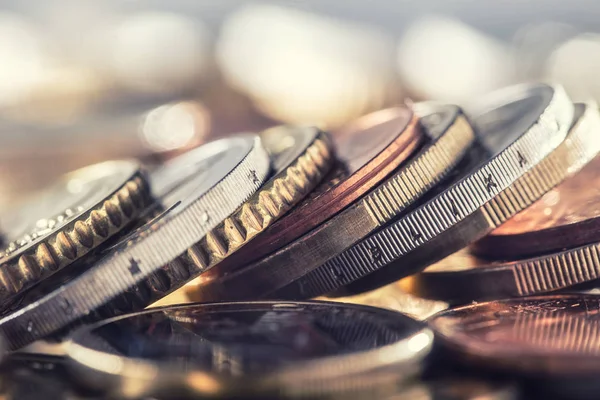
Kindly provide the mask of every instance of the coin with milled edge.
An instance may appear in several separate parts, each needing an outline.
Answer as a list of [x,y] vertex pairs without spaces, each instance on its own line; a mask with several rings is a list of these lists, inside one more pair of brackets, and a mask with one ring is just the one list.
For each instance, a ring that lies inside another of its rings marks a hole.
[[[260,188],[268,177],[270,166],[269,156],[258,136],[244,135],[220,140],[205,145],[174,159],[163,168],[151,182],[159,196],[158,201],[164,211],[113,246],[105,257],[91,265],[81,266],[69,274],[58,273],[28,292],[6,311],[0,321],[0,331],[6,339],[8,347],[13,350],[78,323],[93,321],[107,315],[96,311],[109,303],[124,292],[163,268],[168,263],[177,264],[181,281],[190,280],[201,271],[199,267],[189,267],[176,259],[228,217]],[[152,282],[155,290],[170,289],[168,284],[160,277]],[[104,312],[113,315],[118,312],[113,306],[103,308]],[[131,307],[140,306],[132,303]]]
[[[271,157],[274,174],[260,189],[234,213],[211,231],[187,252],[184,262],[190,264],[201,264],[197,266],[205,271],[230,256],[258,236],[269,226],[293,207],[315,188],[331,168],[334,158],[329,135],[315,128],[283,126],[269,129],[261,133],[261,138]],[[179,294],[175,293],[162,299],[161,304],[171,304],[173,299],[179,299]],[[168,278],[173,288],[178,288],[182,284],[177,275]],[[192,286],[195,281],[188,283]],[[164,272],[168,274],[168,267]]]
[[600,296],[584,295],[555,295],[493,301],[474,304],[442,312],[430,319],[429,324],[436,333],[436,338],[450,349],[467,357],[465,361],[481,364],[491,368],[504,368],[513,373],[518,372],[578,377],[589,376],[596,376],[600,368]]
[[327,220],[345,208],[377,185],[417,150],[425,137],[418,128],[416,118],[408,108],[396,107],[375,112],[362,117],[331,134],[338,161],[331,172],[323,181],[308,197],[285,216],[273,224],[262,234],[256,237],[251,244],[223,262],[218,268],[223,273],[257,260],[286,245]]
[[3,214],[0,218],[8,229],[6,233],[9,242],[0,252],[0,301],[5,301],[81,258],[127,227],[140,216],[150,202],[150,196],[145,178],[140,170],[140,164],[134,161],[110,161],[79,169],[64,176],[59,181],[20,206]]
[[[309,293],[326,293],[347,284],[349,292],[360,292],[379,287],[414,273],[475,241],[536,200],[557,183],[556,176],[561,170],[537,168],[538,164],[563,141],[572,123],[574,106],[562,88],[538,84],[520,85],[502,90],[476,103],[477,107],[471,110],[472,120],[484,151],[475,165],[460,172],[455,180],[439,187],[440,193],[411,212],[324,264],[304,279],[302,284],[310,289]],[[519,179],[529,172],[530,179]]]
[[171,397],[268,398],[321,398],[340,394],[352,398],[372,398],[375,394],[388,393],[420,370],[421,362],[430,351],[433,335],[425,325],[399,313],[365,306],[314,301],[310,302],[261,302],[198,304],[160,308],[113,319],[80,329],[73,334],[66,350],[74,372],[82,381],[119,398],[137,398],[167,394]]
[[[596,243],[590,245],[555,253],[550,253],[531,258],[525,258],[509,262],[481,260],[464,249],[427,268],[421,273],[410,278],[410,292],[423,297],[457,303],[488,299],[494,299],[543,293],[590,281],[600,277],[600,264],[594,261],[600,256],[600,244]],[[600,142],[596,139],[600,131],[600,114],[596,107],[576,105],[576,120],[566,140],[540,163],[540,168],[554,168],[567,176],[577,173],[558,187],[559,188],[570,180],[575,179],[579,181],[577,172],[600,151]],[[528,174],[521,179],[529,179]],[[586,166],[580,172],[585,172]],[[555,177],[560,178],[560,172]],[[537,202],[533,207],[539,207]],[[522,212],[527,213],[529,208]]]
[[[190,298],[201,301],[213,301],[227,299],[233,300],[257,298],[282,287],[325,262],[392,219],[413,203],[443,178],[461,158],[474,139],[474,133],[458,107],[428,103],[418,105],[416,112],[422,116],[423,130],[429,138],[429,143],[371,192],[339,214],[302,237],[260,261],[234,272],[227,270],[223,273],[218,265],[217,272],[204,274],[199,278],[197,287],[192,287],[187,291]],[[280,296],[289,298],[310,297],[303,294],[301,286],[297,291],[286,288]],[[385,205],[385,212],[374,213],[373,209],[378,205]]]
[[[600,157],[597,157],[580,170],[580,165],[575,165],[571,171],[577,173],[546,194],[542,198],[501,225],[472,246],[472,251],[480,256],[504,260],[523,258],[600,241]],[[600,123],[596,104],[589,104],[576,129],[586,129],[590,131],[584,145],[588,147],[588,152],[592,152],[599,147]],[[588,159],[582,156],[581,163]],[[575,105],[580,109],[585,105]]]

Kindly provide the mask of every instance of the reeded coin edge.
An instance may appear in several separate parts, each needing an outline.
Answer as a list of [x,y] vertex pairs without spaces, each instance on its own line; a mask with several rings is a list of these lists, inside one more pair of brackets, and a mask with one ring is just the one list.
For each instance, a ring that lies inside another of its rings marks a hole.
[[21,251],[20,255],[12,257],[0,266],[0,300],[4,300],[13,296],[28,288],[82,257],[117,233],[138,217],[149,203],[150,194],[148,185],[139,170],[113,193],[109,196],[71,221],[29,248]]
[[331,142],[326,133],[320,132],[314,140],[294,162],[267,182],[252,197],[230,216],[212,230],[196,244],[189,249],[184,256],[187,262],[194,263],[198,269],[205,270],[213,266],[243,246],[282,216],[307,195],[323,178],[332,165],[333,157]]
[[[171,288],[169,277],[160,272],[169,261],[181,268],[176,268],[177,276],[183,283],[201,272],[194,267],[191,271],[176,259],[190,246],[233,212],[257,191],[267,178],[270,168],[269,157],[259,137],[255,136],[246,155],[233,169],[224,174],[219,182],[172,218],[157,220],[137,235],[128,239],[113,255],[99,261],[84,273],[39,299],[7,315],[0,319],[0,332],[6,339],[8,349],[15,350],[38,339],[84,322],[92,322],[104,317],[117,315],[121,312],[114,302],[120,298],[128,298],[123,294],[130,290],[140,290],[138,283],[144,281],[158,291],[162,288]],[[211,210],[211,217],[207,222],[201,218]],[[129,308],[138,307],[138,303],[128,303]]]
[[[572,122],[573,105],[562,87],[556,86],[551,101],[538,118],[536,123],[523,133],[512,143],[474,172],[452,186],[430,201],[377,233],[372,235],[321,266],[325,270],[329,270],[331,275],[336,271],[343,271],[343,274],[328,280],[327,284],[315,282],[323,293],[365,277],[371,282],[382,270],[401,259],[407,254],[424,245],[448,231],[453,226],[475,214],[485,207],[489,228],[494,228],[494,222],[511,216],[509,210],[519,210],[526,202],[506,210],[491,206],[486,209],[486,204],[512,185],[542,160],[563,141]],[[405,272],[415,272],[423,266],[410,264],[393,273],[398,280]],[[466,246],[470,243],[473,231],[461,239]],[[523,184],[522,190],[533,193],[541,191]],[[453,235],[461,236],[458,232],[453,232]],[[387,284],[391,279],[384,279]]]

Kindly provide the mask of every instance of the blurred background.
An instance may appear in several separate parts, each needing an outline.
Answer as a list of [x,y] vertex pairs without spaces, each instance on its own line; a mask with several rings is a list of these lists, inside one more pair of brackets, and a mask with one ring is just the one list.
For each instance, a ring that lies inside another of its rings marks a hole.
[[511,83],[534,80],[562,83],[575,100],[600,99],[600,4],[594,1],[520,0],[491,1],[423,0],[419,1],[349,0],[317,0],[265,2],[233,0],[127,1],[15,0],[0,2],[0,211],[63,172],[94,162],[116,157],[137,157],[150,162],[168,158],[188,148],[229,133],[260,129],[280,122],[317,124],[330,129],[369,111],[408,100],[433,99],[464,104],[477,95]]

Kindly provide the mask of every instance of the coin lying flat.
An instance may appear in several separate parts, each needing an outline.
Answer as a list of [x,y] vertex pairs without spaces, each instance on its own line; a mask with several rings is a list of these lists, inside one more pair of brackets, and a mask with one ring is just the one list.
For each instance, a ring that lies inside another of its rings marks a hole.
[[197,287],[189,287],[188,296],[198,301],[237,300],[259,298],[282,288],[281,292],[271,297],[300,298],[314,297],[323,293],[307,294],[301,286],[297,290],[284,286],[304,275],[366,236],[395,217],[417,200],[445,176],[459,161],[474,139],[473,131],[459,108],[455,106],[421,104],[417,112],[422,115],[423,132],[429,137],[429,143],[371,192],[351,205],[345,210],[305,235],[269,256],[251,265],[235,270],[218,266],[214,270],[202,275],[197,282]]
[[[273,175],[256,193],[228,218],[212,230],[192,248],[188,250],[184,262],[188,264],[200,263],[199,267],[210,272],[211,267],[230,257],[259,235],[275,221],[291,209],[317,186],[332,166],[334,159],[330,138],[326,133],[314,128],[304,128],[285,126],[268,129],[261,133],[261,138],[272,159]],[[180,274],[169,276],[170,285],[174,288],[181,286]],[[161,301],[165,304],[169,304],[181,295],[174,293]],[[171,269],[167,268],[163,272],[169,275]],[[195,281],[191,281],[189,285],[194,285]]]
[[[580,170],[577,164],[569,170],[577,173],[546,194],[534,204],[519,213],[481,239],[472,246],[472,251],[481,256],[498,259],[514,259],[532,256],[600,241],[600,174],[600,157],[597,157]],[[590,138],[585,143],[591,152],[599,146],[597,137],[600,133],[600,121],[596,104],[589,104],[587,108],[585,117],[582,118],[579,129],[588,129]],[[587,158],[583,157],[581,161],[585,162]],[[585,105],[577,105],[579,109]]]
[[465,355],[473,362],[485,363],[489,367],[508,369],[512,372],[542,373],[556,375],[596,375],[599,369],[600,345],[599,330],[600,320],[600,296],[556,295],[494,301],[475,304],[445,311],[430,319],[429,324],[436,333],[436,338],[453,350]]
[[150,202],[148,188],[137,161],[109,161],[71,172],[47,189],[15,209],[11,210],[0,216],[6,229],[6,235],[9,242],[0,252],[0,301],[5,301],[86,255],[136,220]]
[[418,128],[416,119],[408,108],[395,107],[369,114],[331,134],[338,162],[329,175],[307,198],[284,217],[270,226],[264,233],[256,237],[251,246],[241,250],[219,266],[219,270],[228,271],[242,265],[246,265],[267,255],[291,242],[335,215],[380,183],[388,175],[414,153],[423,142],[424,137]]
[[[522,85],[502,90],[477,103],[477,108],[472,110],[472,122],[476,128],[483,152],[479,152],[480,160],[457,173],[457,178],[446,186],[440,186],[440,193],[414,210],[329,261],[306,277],[302,283],[305,287],[310,285],[311,291],[325,293],[344,285],[352,292],[359,292],[382,286],[416,272],[473,242],[536,200],[556,184],[554,169],[537,168],[538,164],[564,140],[573,118],[573,105],[562,88],[540,85]],[[519,179],[526,174],[532,178]]]
[[[538,294],[567,287],[600,278],[600,265],[597,261],[599,243],[594,243],[589,245],[556,253],[550,253],[508,262],[499,261],[493,262],[481,259],[464,250],[454,254],[427,268],[421,273],[410,278],[410,292],[426,298],[435,299],[456,303],[461,303],[475,300],[492,299]],[[586,172],[585,163],[592,159],[590,167],[597,162],[595,157],[600,150],[600,141],[596,140],[600,129],[600,114],[596,107],[576,105],[576,120],[566,140],[549,155],[540,165],[563,172],[563,176],[577,173],[558,187],[559,188],[572,179],[580,180],[577,171]],[[533,218],[535,218],[540,207],[540,202],[533,204]],[[533,247],[539,244],[533,231],[528,237],[533,238]],[[527,219],[527,208],[519,221]],[[558,173],[554,176],[559,179],[562,175]],[[506,247],[507,252],[512,251]],[[512,223],[512,219],[506,223]]]
[[[106,251],[107,255],[92,265],[82,266],[69,274],[57,274],[30,291],[10,308],[0,320],[0,330],[7,340],[8,348],[15,349],[83,321],[92,321],[102,317],[97,310],[162,268],[168,263],[177,264],[177,271],[189,280],[199,273],[199,267],[190,267],[175,260],[234,212],[241,205],[264,183],[269,174],[270,162],[268,154],[257,136],[245,135],[212,142],[174,159],[166,164],[151,183],[163,212],[136,230]],[[153,282],[155,290],[168,289],[168,283],[159,278]],[[105,312],[115,314],[118,309],[105,306]]]
[[81,329],[73,334],[67,348],[67,354],[73,364],[73,370],[82,380],[119,398],[137,398],[168,393],[170,397],[283,398],[321,398],[337,394],[379,393],[396,388],[398,383],[415,374],[432,345],[432,333],[423,324],[398,313],[370,307],[324,302],[250,302],[234,303],[198,304],[160,308],[114,319]]

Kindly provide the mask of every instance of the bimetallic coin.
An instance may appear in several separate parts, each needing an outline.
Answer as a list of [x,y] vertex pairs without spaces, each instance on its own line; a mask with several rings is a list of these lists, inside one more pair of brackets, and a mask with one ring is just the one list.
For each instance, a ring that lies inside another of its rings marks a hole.
[[160,397],[168,393],[170,397],[269,398],[331,398],[334,394],[346,398],[371,398],[378,393],[388,393],[420,369],[421,361],[430,351],[433,335],[422,323],[395,312],[369,307],[315,301],[311,302],[262,302],[199,304],[161,308],[117,318],[82,328],[73,334],[66,350],[73,365],[72,370],[81,380],[118,398]]
[[325,293],[346,284],[351,292],[360,292],[376,288],[414,273],[475,241],[519,211],[531,204],[557,183],[556,174],[561,172],[537,165],[563,141],[573,120],[573,105],[562,88],[538,84],[534,85],[522,85],[502,90],[477,103],[472,119],[484,152],[480,152],[481,161],[460,171],[454,181],[440,187],[441,193],[381,230],[324,264],[304,279],[303,284],[312,288],[311,292]]
[[264,233],[256,237],[251,246],[241,250],[218,268],[229,271],[239,266],[246,265],[267,255],[293,241],[338,213],[377,185],[388,175],[414,153],[422,143],[424,138],[417,126],[417,121],[410,109],[399,107],[379,111],[365,116],[333,133],[332,137],[338,161],[331,172],[324,180],[307,198],[284,217],[270,226]]
[[[539,200],[504,223],[472,246],[472,251],[481,256],[499,259],[514,259],[532,256],[600,241],[600,156],[585,165],[589,157],[582,156],[580,160],[574,160],[574,157],[565,158],[566,163],[575,163],[569,169],[569,173],[577,173],[546,194]],[[596,104],[583,105],[579,103],[576,107],[576,113],[582,116],[573,129],[587,131],[588,138],[583,144],[571,143],[572,147],[583,145],[591,155],[600,147],[600,118]],[[577,141],[568,137],[567,141]]]
[[489,368],[502,368],[517,372],[578,377],[587,376],[596,376],[600,368],[600,296],[556,295],[494,301],[474,304],[442,312],[429,320],[429,324],[434,330],[438,339],[450,349],[466,356],[469,361],[485,365]]
[[[334,158],[330,140],[327,134],[315,128],[290,127],[274,127],[261,133],[261,138],[271,157],[274,174],[258,191],[235,212],[211,231],[188,251],[181,261],[187,264],[195,265],[205,271],[227,258],[258,236],[269,226],[293,207],[315,188],[331,168]],[[186,282],[180,280],[180,275],[176,273],[168,278],[173,289],[179,287]],[[180,298],[177,292],[161,300],[165,305],[172,302],[171,298]],[[163,296],[162,291],[151,298],[154,300]],[[172,271],[167,267],[162,272],[168,274]],[[195,281],[191,281],[189,285],[194,285]]]
[[[423,116],[421,122],[430,142],[388,178],[367,195],[312,231],[269,256],[253,264],[237,270],[227,269],[220,265],[199,278],[197,287],[188,289],[188,296],[199,301],[209,301],[249,299],[262,297],[284,287],[296,279],[304,275],[366,236],[392,219],[417,200],[444,177],[460,159],[474,139],[474,134],[459,108],[455,106],[437,105],[429,103],[417,106],[417,113]],[[271,297],[300,298],[314,297],[323,293],[305,293],[302,287],[291,289],[287,287]]]
[[[118,296],[170,263],[177,266],[179,274],[189,280],[201,271],[199,267],[191,267],[175,260],[229,216],[254,193],[268,177],[270,165],[269,157],[259,138],[253,135],[244,135],[212,142],[172,160],[158,173],[155,188],[159,204],[164,211],[126,237],[106,251],[106,256],[92,265],[75,269],[69,274],[57,274],[28,292],[7,310],[0,322],[0,332],[5,336],[9,349],[16,349],[67,327],[86,321],[92,321],[102,318],[100,308],[110,303]],[[170,289],[161,274],[153,283],[156,290]],[[118,312],[112,305],[104,308],[104,312],[114,314]]]
[[91,166],[69,173],[52,186],[14,210],[10,210],[1,216],[9,243],[0,252],[0,301],[5,301],[81,258],[129,225],[129,223],[137,219],[150,202],[148,188],[138,163],[133,161],[110,161]]
[[[594,280],[600,277],[600,265],[597,261],[600,254],[600,244],[594,243],[586,246],[555,253],[550,253],[531,258],[525,258],[509,262],[492,262],[483,260],[472,255],[465,249],[427,268],[421,273],[409,278],[411,282],[409,292],[427,298],[446,301],[456,304],[475,300],[494,299],[543,293]],[[600,142],[596,139],[600,131],[600,114],[596,107],[577,105],[576,121],[570,131],[567,139],[540,163],[540,168],[555,169],[554,177],[546,181],[558,179],[562,176],[573,174],[581,168],[600,151]],[[510,254],[511,249],[502,247]],[[540,242],[534,239],[533,246]],[[539,207],[539,203],[535,203],[533,207]],[[568,179],[576,179],[578,175]],[[528,213],[529,208],[522,213]],[[527,237],[534,237],[533,233]]]

